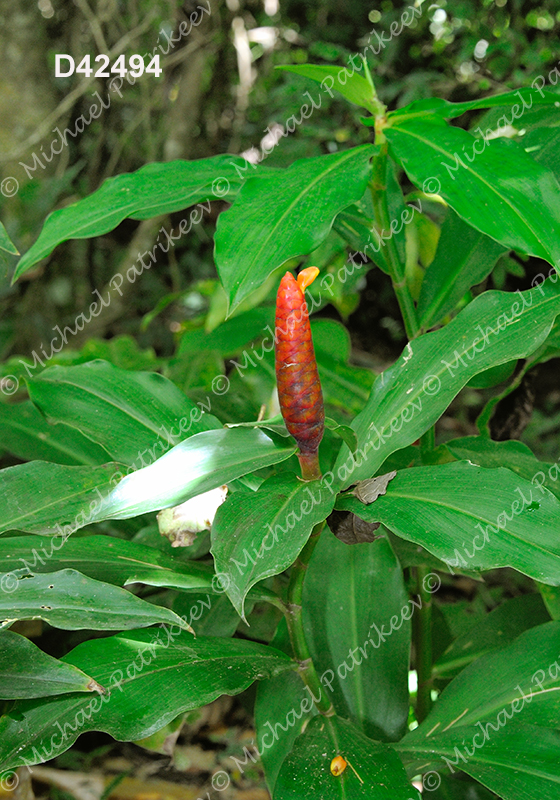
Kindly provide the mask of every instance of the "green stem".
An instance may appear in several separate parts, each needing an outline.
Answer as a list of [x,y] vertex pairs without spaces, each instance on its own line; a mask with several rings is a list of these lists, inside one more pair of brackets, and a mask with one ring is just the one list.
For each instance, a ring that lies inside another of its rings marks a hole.
[[414,617],[414,624],[413,628],[416,656],[416,665],[418,684],[417,694],[416,717],[420,724],[428,714],[432,704],[431,693],[432,683],[431,679],[432,667],[432,597],[426,586],[426,579],[431,571],[426,567],[420,566],[416,568],[417,586],[417,592],[421,600],[421,605]]
[[303,624],[302,606],[303,586],[309,562],[324,525],[324,520],[315,526],[308,541],[293,566],[288,591],[286,611],[286,618],[292,647],[296,658],[300,663],[300,674],[305,684],[309,688],[319,712],[327,716],[331,716],[335,713],[332,704],[323,691],[316,669],[311,656],[305,635]]
[[[400,260],[394,235],[384,240],[386,259],[395,293],[397,298],[403,319],[407,336],[409,340],[413,339],[419,331],[416,309],[406,281],[405,266]],[[374,224],[380,236],[382,231],[391,231],[391,222],[387,198],[387,143],[385,139],[380,144],[380,153],[374,160],[373,176],[370,186],[374,212]]]
[[319,480],[322,476],[319,463],[318,450],[311,453],[299,453],[298,456],[302,473],[302,477],[304,481]]
[[420,438],[420,450],[422,462],[424,464],[431,464],[432,463],[431,455],[435,448],[435,425],[429,428]]

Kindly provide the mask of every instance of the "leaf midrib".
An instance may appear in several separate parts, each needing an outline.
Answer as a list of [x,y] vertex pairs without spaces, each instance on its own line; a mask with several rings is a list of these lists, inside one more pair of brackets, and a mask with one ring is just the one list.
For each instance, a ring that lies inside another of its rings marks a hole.
[[[474,178],[479,180],[497,199],[508,206],[512,212],[514,216],[518,218],[521,228],[525,228],[530,231],[540,247],[544,247],[542,241],[538,233],[529,223],[523,214],[512,204],[507,195],[501,195],[493,185],[482,175],[474,170],[468,162],[464,167]],[[395,126],[393,129],[401,132],[414,138],[451,160],[456,153],[450,153],[432,140],[426,139],[413,131]],[[541,252],[533,254],[543,257]],[[452,126],[445,129],[448,133]],[[473,137],[473,141],[477,141],[476,137]]]
[[[278,229],[304,196],[310,193],[320,181],[331,175],[333,171],[338,169],[353,158],[357,160],[357,153],[362,152],[367,148],[372,150],[372,146],[367,144],[348,150],[328,168],[324,169],[303,187],[295,196],[277,219],[273,227],[269,228],[268,235],[262,238],[259,249],[253,252],[251,261],[244,272],[234,284],[232,288],[236,289],[234,300],[239,292],[239,288],[253,268],[253,264],[263,258],[263,252],[270,248],[269,241],[278,236]],[[286,174],[293,170],[291,177],[298,174],[303,165],[297,163],[286,170]]]
[[[480,517],[469,511],[450,505],[444,501],[434,499],[427,494],[423,496],[405,494],[401,489],[401,491],[388,487],[385,498],[390,499],[399,499],[408,500],[426,505],[431,505],[443,508],[449,511],[459,514],[483,524],[489,525],[493,527],[497,527],[496,522]],[[522,538],[521,535],[517,534],[506,528],[498,528],[498,532],[491,531],[493,536],[498,536],[503,532],[522,544],[524,548],[531,547],[549,557],[554,556],[560,559],[560,554],[557,554],[535,543]],[[383,498],[378,498],[382,500],[382,507],[385,501]],[[383,507],[380,514],[383,517]],[[384,523],[390,525],[389,520]]]

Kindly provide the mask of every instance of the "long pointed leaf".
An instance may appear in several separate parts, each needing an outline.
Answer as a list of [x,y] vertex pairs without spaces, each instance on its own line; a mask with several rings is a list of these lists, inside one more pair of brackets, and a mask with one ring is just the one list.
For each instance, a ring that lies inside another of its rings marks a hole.
[[28,463],[0,470],[0,532],[16,530],[42,534],[63,533],[61,526],[70,526],[64,530],[71,532],[95,521],[95,513],[99,508],[101,499],[110,493],[116,480],[121,474],[119,465],[112,463],[96,467],[75,467],[38,461]]
[[[107,179],[98,190],[87,197],[53,213],[48,217],[37,240],[18,262],[14,277],[15,281],[43,258],[49,255],[58,244],[69,239],[79,239],[102,235],[114,229],[125,218],[142,220],[183,209],[201,201],[217,199],[232,199],[242,182],[241,176],[248,165],[244,158],[228,155],[221,155],[196,161],[179,161],[147,164],[135,172],[121,175]],[[162,252],[167,245],[165,236],[162,240]]]
[[32,698],[79,692],[91,692],[102,688],[93,679],[77,668],[46,654],[24,636],[9,630],[2,630],[0,634],[0,698],[8,699]]
[[[345,545],[325,529],[313,554],[304,586],[303,611],[307,637],[316,667],[325,680],[323,686],[340,715],[349,719],[364,733],[376,739],[393,742],[403,735],[408,715],[408,674],[412,615],[415,607],[409,602],[404,584],[402,570],[386,538],[367,544]],[[389,637],[385,638],[392,617],[398,620]]]
[[185,562],[172,558],[156,548],[125,540],[101,535],[94,535],[86,537],[67,539],[57,536],[47,539],[35,536],[0,537],[0,558],[1,588],[9,593],[17,584],[17,577],[14,572],[20,571],[38,574],[72,568],[93,579],[121,586],[139,582],[150,585],[180,588],[185,590],[214,592],[224,590],[213,580],[215,571],[210,566],[197,561]]
[[506,800],[556,799],[560,784],[560,734],[547,728],[557,727],[560,708],[560,666],[558,662],[558,644],[560,633],[560,622],[551,622],[526,631],[510,646],[481,658],[462,671],[445,689],[428,717],[396,746],[409,765],[412,772],[444,768],[468,773]]
[[412,443],[438,419],[458,392],[475,375],[489,368],[530,354],[545,340],[560,309],[560,288],[548,282],[535,289],[513,294],[492,291],[480,295],[464,309],[444,328],[419,337],[408,345],[398,361],[377,378],[365,407],[351,424],[358,437],[358,451],[354,456],[344,444],[336,463],[335,476],[346,487],[359,480],[372,477],[390,454]]
[[[277,68],[309,78],[319,83],[326,82],[326,90],[330,95],[333,88],[353,103],[363,107],[374,113],[379,109],[379,103],[375,101],[373,88],[365,77],[356,73],[353,65],[352,72],[345,67],[326,65],[303,64],[305,65],[281,65]],[[338,79],[339,74],[344,78],[344,82]]]
[[326,518],[334,506],[335,496],[329,485],[319,481],[304,483],[292,474],[282,474],[269,479],[255,492],[235,492],[218,510],[212,526],[212,549],[218,573],[224,573],[228,578],[228,594],[239,613],[243,617],[244,600],[249,589],[260,580],[284,571],[293,563],[308,539],[314,525]]
[[56,572],[33,575],[23,569],[22,574],[12,573],[18,580],[10,585],[10,591],[0,593],[0,619],[7,621],[31,619],[41,619],[58,628],[69,630],[85,629],[98,630],[118,630],[148,626],[157,623],[166,623],[188,627],[174,612],[145,601],[125,590],[87,577],[71,568]]
[[108,638],[88,641],[78,646],[62,660],[91,674],[106,690],[106,694],[98,698],[74,694],[66,697],[20,702],[0,719],[0,770],[41,763],[68,749],[81,733],[94,730],[105,731],[118,740],[136,740],[149,736],[183,712],[201,707],[223,694],[235,695],[258,679],[273,676],[297,666],[287,656],[273,648],[242,640],[196,638],[171,626],[160,630],[135,631]]
[[124,370],[100,359],[71,367],[53,366],[29,382],[29,392],[32,400],[51,421],[64,423],[74,427],[106,449],[114,460],[128,464],[135,464],[137,468],[153,461],[173,445],[199,432],[222,427],[219,421],[192,402],[168,379],[157,373]]
[[474,227],[504,245],[544,259],[555,265],[560,264],[560,186],[553,173],[538,164],[516,143],[499,138],[491,140],[477,139],[462,129],[442,124],[433,118],[394,122],[394,126],[385,130],[392,154],[402,165],[412,181],[426,192],[440,194],[462,218]]
[[96,522],[106,519],[124,519],[179,504],[189,499],[258,469],[286,460],[296,451],[296,444],[287,439],[276,442],[262,430],[245,428],[232,428],[207,431],[195,435],[177,445],[154,463],[123,478],[111,493],[101,501],[95,515]]
[[[418,303],[418,315],[421,328],[427,329],[439,322],[447,314],[453,310],[466,291],[486,278],[500,256],[507,251],[503,246],[466,223],[450,209],[441,230],[441,234],[434,259],[427,269],[422,282]],[[460,240],[461,246],[456,246]]]
[[[558,94],[550,91],[534,88],[525,87],[518,90],[469,101],[455,103],[439,98],[429,98],[416,101],[408,105],[391,112],[387,115],[388,119],[397,122],[415,117],[424,117],[430,114],[435,114],[446,119],[456,118],[468,111],[478,109],[510,107],[517,109],[513,120],[520,118],[525,112],[533,106],[554,106],[558,101]],[[518,105],[521,101],[522,108]],[[517,115],[521,110],[521,115]]]
[[269,276],[272,271],[291,258],[308,254],[317,247],[329,233],[336,215],[363,195],[371,172],[370,161],[374,151],[372,145],[365,145],[339,153],[298,160],[287,169],[277,173],[248,179],[232,207],[220,215],[215,236],[215,255],[218,270],[228,297],[231,311]]
[[388,486],[385,494],[369,505],[365,505],[349,495],[339,501],[339,506],[370,522],[382,522],[398,536],[421,545],[454,568],[487,569],[509,566],[542,582],[560,586],[560,540],[558,536],[560,521],[560,501],[545,488],[541,489],[504,468],[485,469],[463,461],[431,467],[419,467],[400,471]]

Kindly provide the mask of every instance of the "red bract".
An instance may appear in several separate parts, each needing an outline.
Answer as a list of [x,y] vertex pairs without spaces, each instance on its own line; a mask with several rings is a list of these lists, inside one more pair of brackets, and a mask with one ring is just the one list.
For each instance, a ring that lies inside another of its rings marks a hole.
[[276,371],[280,409],[289,432],[295,438],[300,450],[299,457],[304,480],[312,480],[320,477],[318,450],[324,432],[324,408],[321,388],[314,351],[304,290],[315,278],[320,270],[312,266],[302,271],[296,281],[289,271],[282,278],[277,295],[276,318]]

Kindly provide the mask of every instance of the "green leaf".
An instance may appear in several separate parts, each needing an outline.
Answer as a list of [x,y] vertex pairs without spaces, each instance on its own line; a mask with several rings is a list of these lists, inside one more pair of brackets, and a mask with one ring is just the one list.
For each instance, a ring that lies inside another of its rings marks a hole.
[[560,291],[551,283],[546,283],[534,290],[513,294],[491,291],[479,296],[442,329],[420,336],[406,346],[399,360],[376,379],[365,407],[350,425],[358,435],[358,452],[353,456],[343,444],[334,469],[338,481],[345,486],[373,476],[390,454],[412,443],[436,422],[462,387],[475,375],[489,368],[531,354],[547,336],[554,320],[560,311]]
[[492,270],[499,257],[506,251],[504,247],[463,221],[453,210],[449,209],[443,225],[435,257],[426,271],[421,287],[418,303],[418,315],[420,327],[425,330],[435,325],[454,309],[468,289],[484,280]]
[[508,380],[514,372],[517,365],[517,360],[513,360],[481,372],[475,376],[468,382],[467,386],[472,388],[481,389],[494,387]]
[[226,637],[233,636],[239,624],[239,616],[226,594],[212,597],[208,594],[195,594],[181,592],[173,602],[173,611],[187,621],[194,630],[197,636]]
[[0,250],[8,253],[14,255],[19,255],[19,252],[14,244],[11,240],[3,224],[0,221]]
[[560,485],[558,481],[560,471],[557,465],[539,461],[534,455],[528,446],[518,441],[513,440],[497,442],[484,436],[470,436],[448,441],[445,445],[446,449],[456,458],[460,460],[466,459],[482,467],[491,469],[503,466],[532,483],[535,488],[543,485],[560,500]]
[[[551,170],[555,175],[558,180],[560,180],[560,156],[559,152],[560,138],[560,132],[557,128],[543,127],[538,127],[525,134],[522,141],[527,153],[539,164]],[[558,115],[557,109],[554,109],[554,117],[557,123]]]
[[55,426],[49,424],[30,400],[15,404],[0,403],[0,438],[3,449],[24,460],[43,460],[72,465],[98,465],[108,462],[110,458],[106,450],[83,435],[80,431],[62,424]]
[[[281,800],[339,800],[365,798],[369,800],[419,800],[420,794],[408,781],[402,764],[392,747],[369,739],[351,723],[338,717],[318,716],[311,720],[305,731],[296,741],[293,749],[286,759],[279,773],[274,795]],[[340,776],[332,776],[330,769],[331,759],[339,755],[349,764]]]
[[486,569],[509,566],[542,582],[560,586],[560,540],[557,533],[560,520],[560,501],[546,489],[535,490],[533,485],[505,469],[484,469],[465,461],[435,466],[411,468],[400,472],[388,485],[386,493],[369,506],[348,495],[338,501],[337,508],[352,511],[368,522],[381,522],[397,535],[422,546],[453,568]]
[[[546,90],[526,87],[518,90],[465,102],[455,103],[436,97],[419,100],[398,109],[387,114],[387,119],[395,122],[416,117],[425,117],[431,115],[437,115],[447,119],[455,118],[470,110],[513,106],[519,108],[519,102],[521,101],[523,108],[522,114],[534,105],[555,105],[559,100],[559,94]],[[513,120],[518,118],[514,115]]]
[[[325,91],[331,95],[331,89],[333,88],[353,103],[367,109],[374,115],[379,108],[379,104],[375,99],[373,88],[365,77],[355,73],[353,65],[352,73],[346,68],[337,66],[305,64],[303,65],[281,65],[276,67],[311,79],[321,84],[326,83]],[[341,72],[344,76],[344,82],[338,78]]]
[[191,401],[170,381],[158,373],[148,372],[133,372],[118,368],[101,359],[69,367],[54,366],[29,381],[30,397],[50,421],[61,422],[74,427],[106,449],[114,460],[139,467],[149,464],[178,442],[199,432],[222,427],[214,416],[205,413]]
[[244,600],[249,589],[262,579],[279,574],[292,564],[305,544],[314,526],[326,518],[334,506],[335,496],[328,483],[322,481],[302,482],[294,474],[285,473],[270,478],[262,484],[256,492],[238,491],[232,494],[218,510],[212,526],[212,548],[217,572],[227,576],[227,593],[240,616],[244,617]]
[[60,526],[69,525],[69,533],[96,520],[96,512],[99,508],[102,498],[110,492],[116,478],[120,476],[119,465],[113,463],[95,467],[75,467],[39,461],[0,469],[0,532],[15,530],[33,532],[41,534],[62,533]]
[[[274,789],[278,774],[283,762],[292,749],[294,741],[305,729],[310,719],[318,713],[313,701],[313,696],[297,673],[285,673],[280,676],[259,682],[255,706],[255,719],[258,747],[265,771],[265,776],[270,792],[274,797]],[[285,618],[281,620],[271,644],[286,653],[292,652],[287,625]],[[268,741],[272,734],[272,742]]]
[[335,320],[323,318],[312,318],[311,324],[314,347],[317,350],[321,350],[326,356],[330,356],[332,359],[346,363],[349,359],[351,354],[351,338],[349,333],[345,326]]
[[252,341],[266,333],[269,326],[274,326],[274,309],[270,307],[260,307],[248,311],[227,320],[209,333],[203,328],[187,331],[182,335],[175,358],[184,360],[186,354],[192,355],[203,350],[216,350],[224,357],[230,357]]
[[288,459],[297,450],[296,445],[287,440],[274,440],[261,429],[235,428],[206,431],[195,435],[177,445],[152,464],[124,477],[108,496],[104,497],[95,513],[95,521],[106,519],[122,519],[180,504],[189,499],[256,470]]
[[[256,680],[273,676],[294,668],[295,664],[284,654],[268,646],[236,639],[212,639],[196,638],[171,626],[160,630],[135,631],[108,638],[88,641],[78,646],[62,660],[91,674],[108,691],[100,698],[73,694],[67,697],[20,702],[0,719],[1,769],[40,763],[68,749],[81,733],[93,730],[104,731],[121,741],[137,740],[149,736],[180,714],[211,702],[222,694],[238,694]],[[22,742],[22,725],[27,734]]]
[[215,235],[215,257],[218,271],[229,300],[230,312],[252,291],[260,286],[272,271],[289,259],[308,254],[320,244],[330,231],[336,214],[363,196],[371,171],[372,145],[368,144],[339,153],[298,160],[287,169],[277,173],[251,178],[247,180],[232,207],[220,215]]
[[523,798],[557,798],[560,779],[560,733],[546,729],[557,726],[560,707],[560,665],[557,660],[560,622],[550,622],[526,631],[511,645],[481,658],[462,671],[443,692],[428,717],[397,745],[397,749],[410,763],[410,771],[445,768],[459,769],[474,777],[505,800],[519,800]]
[[33,698],[64,694],[72,692],[86,692],[99,691],[103,688],[82,671],[46,654],[25,637],[8,630],[1,630],[0,635],[0,698],[5,699]]
[[405,589],[402,570],[386,537],[367,544],[345,545],[325,529],[313,554],[304,586],[303,612],[307,638],[315,665],[322,679],[322,683],[338,714],[349,719],[364,733],[377,739],[395,741],[404,734],[408,713],[408,676],[411,628],[410,620],[414,611]]
[[[499,730],[500,722],[490,721],[485,724],[481,722],[476,726],[461,726],[455,731],[448,731],[422,745],[410,745],[410,750],[418,755],[415,761],[423,769],[436,764],[439,769],[459,770],[473,777],[504,800],[557,800],[560,781],[560,731],[510,721],[505,730]],[[404,743],[398,747],[404,757],[408,755],[409,749]],[[477,752],[475,743],[485,742],[483,749]],[[428,773],[431,781],[437,773],[431,768]],[[504,709],[502,716],[511,713],[510,709]],[[485,740],[485,730],[490,738]],[[474,750],[473,757],[468,756]],[[468,794],[468,800],[474,795]]]
[[73,569],[66,569],[56,572],[33,575],[26,571],[12,573],[17,579],[10,591],[0,594],[0,617],[5,623],[25,619],[41,619],[58,628],[69,630],[77,629],[114,630],[143,627],[162,622],[187,627],[181,618],[168,609],[147,602],[125,590],[90,578]]
[[361,411],[367,399],[375,378],[374,374],[371,370],[347,364],[350,354],[350,338],[346,329],[339,323],[325,318],[311,321],[311,326],[318,369],[325,403],[329,413],[336,414],[341,420],[350,421],[350,417]]
[[357,445],[357,438],[355,433],[350,426],[340,425],[334,420],[326,416],[325,421],[325,427],[330,430],[343,440],[352,452],[355,452]]
[[37,536],[0,537],[0,573],[4,573],[0,581],[0,588],[7,592],[14,591],[17,586],[17,571],[25,570],[37,574],[66,569],[76,570],[93,579],[121,586],[139,582],[153,586],[159,586],[191,591],[222,592],[221,586],[216,581],[213,569],[208,565],[193,561],[183,562],[169,556],[159,550],[135,542],[99,535],[68,539],[64,536],[57,535],[48,540]]
[[402,165],[411,180],[425,192],[440,194],[458,214],[472,226],[504,245],[544,259],[553,264],[560,264],[560,239],[550,234],[560,225],[560,187],[553,173],[537,164],[517,143],[499,138],[493,140],[477,139],[462,129],[445,125],[433,118],[429,120],[416,119],[399,122],[384,131],[393,155]]
[[526,630],[550,621],[550,617],[540,595],[535,593],[512,598],[502,604],[483,617],[482,621],[469,628],[465,633],[453,641],[433,667],[433,675],[438,678],[450,679],[466,666],[481,656],[508,645]]
[[[69,239],[80,239],[99,236],[112,230],[126,218],[143,220],[163,214],[168,214],[207,200],[232,200],[243,181],[241,174],[248,168],[245,158],[229,155],[221,155],[196,161],[174,161],[166,163],[150,163],[132,173],[122,174],[105,180],[100,188],[87,197],[49,215],[38,238],[30,249],[20,258],[14,277],[14,281],[29,270],[39,261],[50,254],[58,244]],[[187,221],[187,225],[202,215],[208,209],[200,208]],[[163,236],[159,246],[162,253],[169,249],[167,238]]]

